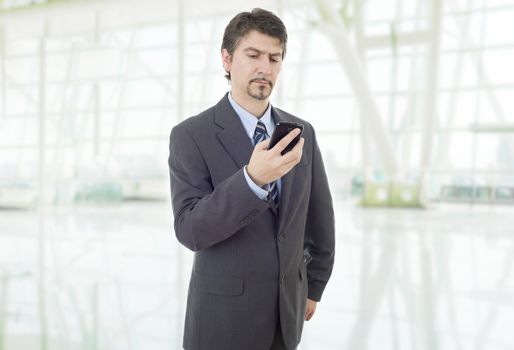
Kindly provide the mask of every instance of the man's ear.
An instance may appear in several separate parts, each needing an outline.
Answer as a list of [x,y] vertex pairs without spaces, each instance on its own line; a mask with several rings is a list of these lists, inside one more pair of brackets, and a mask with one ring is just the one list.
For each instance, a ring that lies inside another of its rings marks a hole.
[[232,58],[232,57],[226,49],[222,49],[221,53],[222,59],[223,69],[224,67],[225,72],[229,73],[231,68]]

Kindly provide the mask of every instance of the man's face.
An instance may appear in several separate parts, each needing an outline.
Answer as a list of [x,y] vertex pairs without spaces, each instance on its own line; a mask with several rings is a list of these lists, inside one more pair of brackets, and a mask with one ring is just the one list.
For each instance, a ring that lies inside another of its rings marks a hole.
[[280,40],[254,30],[250,32],[241,39],[232,56],[224,48],[222,54],[223,65],[226,72],[230,72],[231,78],[232,94],[241,98],[247,99],[248,97],[259,100],[267,100],[271,93],[276,81],[282,65],[282,48]]

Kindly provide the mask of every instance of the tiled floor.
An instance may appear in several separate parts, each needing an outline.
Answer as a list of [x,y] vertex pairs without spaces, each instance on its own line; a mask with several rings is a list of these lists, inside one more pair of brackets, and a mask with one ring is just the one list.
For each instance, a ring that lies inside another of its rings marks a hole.
[[[514,349],[514,207],[453,205],[439,206],[429,210],[379,209],[362,209],[347,203],[337,205],[337,256],[333,276],[314,319],[306,324],[301,350],[407,350]],[[192,254],[178,244],[172,234],[169,204],[137,203],[115,206],[48,209],[40,212],[20,211],[0,211],[0,350],[76,350],[171,350],[180,349],[185,296]]]

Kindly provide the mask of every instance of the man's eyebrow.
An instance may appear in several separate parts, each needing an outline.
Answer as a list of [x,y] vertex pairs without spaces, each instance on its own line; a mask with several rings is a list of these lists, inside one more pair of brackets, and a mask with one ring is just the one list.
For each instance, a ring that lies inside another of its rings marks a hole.
[[281,56],[282,54],[281,52],[269,53],[265,51],[262,51],[256,48],[252,47],[249,47],[244,50],[246,52],[250,51],[254,51],[262,55],[263,54],[269,54],[271,56]]

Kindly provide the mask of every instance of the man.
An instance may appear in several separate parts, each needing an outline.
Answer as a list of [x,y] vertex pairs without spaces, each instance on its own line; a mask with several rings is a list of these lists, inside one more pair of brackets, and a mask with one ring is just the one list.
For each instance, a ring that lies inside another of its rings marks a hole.
[[[300,341],[304,321],[311,318],[331,273],[334,259],[334,214],[325,171],[313,128],[310,124],[270,105],[269,98],[278,76],[286,50],[287,34],[282,21],[272,13],[260,8],[234,16],[225,30],[221,53],[223,66],[232,89],[215,106],[175,126],[171,132],[169,165],[175,233],[180,242],[195,253],[187,304],[184,338],[184,348],[188,350],[242,350],[295,349]],[[295,128],[274,147],[268,150],[269,138],[277,122],[290,121],[304,124],[303,136],[291,151],[281,156],[281,151],[300,133]]]

